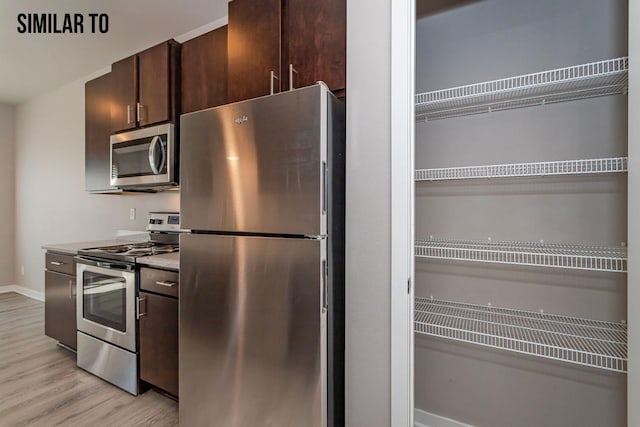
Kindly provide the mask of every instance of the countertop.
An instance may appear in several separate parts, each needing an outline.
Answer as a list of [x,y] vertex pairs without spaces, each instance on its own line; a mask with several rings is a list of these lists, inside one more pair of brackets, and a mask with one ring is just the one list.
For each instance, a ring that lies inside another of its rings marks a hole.
[[97,241],[81,242],[58,244],[51,244],[43,245],[41,249],[72,255],[76,255],[79,250],[103,246],[107,246],[136,243],[141,240],[121,238],[119,239],[105,240]]
[[171,252],[173,253],[162,254],[136,258],[136,263],[143,265],[174,270],[179,270],[179,252]]

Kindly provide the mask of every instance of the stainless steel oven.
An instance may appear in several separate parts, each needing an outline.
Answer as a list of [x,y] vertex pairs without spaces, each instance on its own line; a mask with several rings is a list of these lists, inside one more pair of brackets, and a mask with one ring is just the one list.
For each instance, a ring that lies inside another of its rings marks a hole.
[[177,150],[175,136],[175,129],[173,123],[160,125],[112,135],[110,139],[111,147],[111,177],[110,182],[112,186],[124,188],[149,187],[168,187],[177,185]]
[[124,240],[111,245],[81,249],[76,256],[77,316],[77,366],[90,372],[135,395],[138,395],[138,370],[137,321],[140,316],[140,303],[144,300],[137,295],[136,263],[139,258],[176,252],[179,248],[180,214],[176,212],[150,212],[147,227],[150,236],[147,241],[133,240]]
[[135,316],[136,310],[135,264],[123,262],[99,260],[76,256],[77,266],[77,321],[78,337],[77,365],[82,368],[103,378],[133,394],[138,394],[137,369],[136,322]]
[[127,263],[122,263],[115,261],[99,261],[83,258],[77,258],[77,328],[81,331],[125,349],[132,351],[136,351],[135,316],[135,266]]

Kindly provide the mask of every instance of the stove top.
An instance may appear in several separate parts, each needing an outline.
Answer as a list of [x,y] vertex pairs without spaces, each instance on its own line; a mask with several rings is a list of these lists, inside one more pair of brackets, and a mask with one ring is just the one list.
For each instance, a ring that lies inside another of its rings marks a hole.
[[174,244],[164,244],[152,242],[141,242],[137,243],[119,245],[90,248],[78,251],[79,255],[89,256],[95,258],[115,260],[129,262],[134,262],[137,257],[156,255],[179,251],[179,246]]
[[136,258],[140,257],[170,253],[179,251],[180,215],[178,212],[149,212],[149,217],[147,227],[149,234],[149,240],[147,241],[127,244],[90,248],[78,251],[78,255],[99,259],[113,260],[131,263],[135,263]]

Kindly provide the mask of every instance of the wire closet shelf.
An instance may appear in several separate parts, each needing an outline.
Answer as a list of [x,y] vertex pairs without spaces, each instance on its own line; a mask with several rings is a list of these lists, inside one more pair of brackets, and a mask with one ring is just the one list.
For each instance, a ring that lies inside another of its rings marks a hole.
[[623,322],[617,323],[593,320],[557,315],[437,300],[428,298],[416,297],[414,327],[416,333],[428,335],[520,353],[623,373],[627,371],[627,328]]
[[424,240],[417,240],[415,244],[415,257],[467,261],[532,266],[612,272],[627,272],[627,252],[626,247],[611,247],[592,245],[550,243],[490,241],[468,240],[436,239],[431,238]]
[[575,100],[593,97],[626,93],[628,84],[628,56],[540,72],[446,89],[422,93],[415,96],[415,107],[416,119],[427,121],[502,110]]
[[416,170],[416,181],[433,181],[490,178],[527,177],[538,176],[579,175],[612,173],[627,172],[628,157],[616,157],[612,158],[586,159],[509,164],[437,168]]

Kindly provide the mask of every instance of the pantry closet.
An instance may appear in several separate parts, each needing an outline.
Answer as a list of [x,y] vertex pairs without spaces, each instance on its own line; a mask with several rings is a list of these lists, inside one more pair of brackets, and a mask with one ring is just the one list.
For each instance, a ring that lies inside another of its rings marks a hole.
[[623,0],[494,0],[445,2],[442,8],[427,0],[418,0],[415,33],[415,95],[414,294],[414,395],[417,425],[540,426],[625,426],[627,421],[627,291],[628,193],[628,3]]

